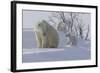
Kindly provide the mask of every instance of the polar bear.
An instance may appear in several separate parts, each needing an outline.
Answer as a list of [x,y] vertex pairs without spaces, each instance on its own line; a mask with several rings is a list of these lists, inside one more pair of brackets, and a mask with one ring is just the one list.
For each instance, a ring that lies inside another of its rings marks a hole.
[[35,33],[36,33],[37,42],[38,48],[57,48],[59,43],[59,38],[57,30],[52,26],[45,21],[46,20],[43,20],[41,21],[37,24]]

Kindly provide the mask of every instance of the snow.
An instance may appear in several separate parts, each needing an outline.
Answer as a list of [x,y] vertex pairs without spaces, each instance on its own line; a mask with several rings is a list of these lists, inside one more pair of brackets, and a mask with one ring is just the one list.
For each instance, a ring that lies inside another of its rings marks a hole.
[[40,48],[36,48],[32,49],[23,49],[23,54],[26,54],[37,53],[50,52],[54,52],[57,51],[55,52],[59,51],[63,51],[65,49],[59,49],[49,48],[51,49],[45,48],[46,49]]
[[[83,60],[90,59],[90,50],[86,50],[79,48],[75,47],[77,48],[73,47],[69,47],[71,48],[66,48],[62,50],[57,49],[59,50],[54,50],[50,51],[49,49],[49,51],[42,49],[44,50],[38,50],[40,51],[34,50],[34,52],[32,48],[30,51],[29,51],[23,54],[23,58],[22,61],[26,63],[29,62],[36,62],[51,61],[60,61],[67,60],[65,61],[70,60]],[[41,51],[43,52],[40,52]]]
[[38,62],[53,61],[62,61],[67,60],[65,61],[72,60],[84,60],[91,59],[91,55],[90,54],[91,52],[90,45],[91,47],[90,43],[91,45],[90,41],[88,41],[77,38],[77,45],[73,46],[69,46],[65,43],[68,43],[66,42],[66,38],[62,32],[59,33],[60,42],[58,48],[37,48],[37,46],[35,38],[34,33],[29,31],[24,31],[23,34],[23,51],[22,58],[22,62],[26,63],[33,62]]

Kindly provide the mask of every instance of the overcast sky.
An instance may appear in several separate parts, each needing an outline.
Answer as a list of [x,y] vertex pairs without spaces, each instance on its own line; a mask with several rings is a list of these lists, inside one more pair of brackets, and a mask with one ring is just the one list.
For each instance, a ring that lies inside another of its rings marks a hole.
[[[35,24],[39,23],[37,22],[43,19],[48,20],[48,16],[49,17],[53,15],[51,13],[53,12],[45,11],[36,11],[32,10],[34,11],[30,10],[23,10],[23,28],[33,28]],[[84,14],[83,16],[82,14],[82,19],[84,24],[90,24],[91,20],[90,22],[91,18],[91,15],[89,14]]]
[[34,25],[38,23],[38,21],[42,20],[43,19],[47,20],[49,15],[50,16],[51,16],[51,12],[37,11],[33,11],[23,10],[23,28],[33,28]]

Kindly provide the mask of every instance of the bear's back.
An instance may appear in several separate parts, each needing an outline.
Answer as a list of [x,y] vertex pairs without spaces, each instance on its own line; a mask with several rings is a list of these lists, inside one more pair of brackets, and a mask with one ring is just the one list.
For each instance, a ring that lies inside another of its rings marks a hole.
[[[48,36],[47,40],[48,38],[49,44],[49,45],[53,48],[57,46],[58,46],[59,40],[59,36],[57,31],[53,26],[49,25],[47,29]],[[53,45],[54,45],[55,46],[53,46]],[[52,45],[52,46],[51,46],[51,45]]]

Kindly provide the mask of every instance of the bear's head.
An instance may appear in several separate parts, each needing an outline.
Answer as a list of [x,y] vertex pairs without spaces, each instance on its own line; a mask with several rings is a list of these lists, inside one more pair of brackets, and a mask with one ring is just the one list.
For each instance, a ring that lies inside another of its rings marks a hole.
[[47,35],[47,32],[49,24],[44,20],[42,20],[42,21],[38,23],[37,28],[38,26],[38,31],[45,36]]

